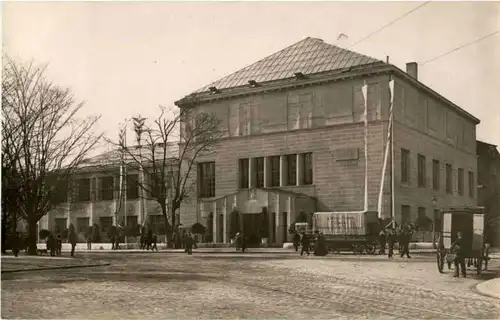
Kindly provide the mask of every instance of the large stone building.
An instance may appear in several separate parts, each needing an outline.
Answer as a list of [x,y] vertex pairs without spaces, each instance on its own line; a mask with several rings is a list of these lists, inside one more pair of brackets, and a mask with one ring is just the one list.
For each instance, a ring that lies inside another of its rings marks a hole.
[[496,146],[481,141],[477,141],[478,171],[478,205],[485,207],[485,218],[487,226],[486,233],[487,241],[496,246],[500,245],[500,159],[500,154]]
[[[159,203],[150,197],[141,196],[149,184],[148,175],[144,174],[144,188],[139,187],[141,176],[135,161],[129,156],[124,158],[127,165],[127,171],[122,185],[123,189],[120,194],[120,156],[118,151],[114,150],[96,156],[86,160],[75,173],[66,193],[61,193],[56,207],[39,221],[38,228],[53,231],[62,231],[68,228],[71,223],[75,226],[80,242],[85,242],[85,235],[89,226],[98,225],[102,241],[108,241],[106,233],[111,225],[125,225],[125,219],[127,225],[142,225],[149,220],[160,232],[164,224]],[[173,156],[168,161],[173,164],[178,154],[178,148],[176,143],[166,148],[168,154]],[[132,155],[138,160],[139,151],[138,147],[130,147]],[[142,155],[145,163],[151,158],[148,154],[148,150],[143,148]],[[162,152],[163,148],[159,147],[157,151]],[[162,155],[158,155],[156,159],[161,159]]]
[[[181,217],[191,217],[203,223],[213,223],[213,241],[219,243],[229,243],[229,213],[235,208],[241,213],[246,234],[253,233],[255,216],[265,206],[269,214],[270,242],[278,244],[287,241],[287,229],[300,212],[364,210],[365,159],[368,158],[368,210],[376,210],[387,137],[390,104],[389,81],[395,80],[394,105],[394,215],[397,222],[413,221],[421,214],[431,218],[438,207],[465,205],[476,205],[476,185],[477,167],[475,138],[477,119],[418,80],[416,63],[409,63],[405,72],[390,64],[328,44],[319,39],[307,38],[211,84],[176,102],[179,108],[193,108],[194,112],[215,113],[221,121],[225,135],[214,155],[198,159],[198,192],[194,201],[184,204],[181,209]],[[383,216],[391,216],[390,169],[386,173],[382,211]],[[364,147],[364,97],[361,86],[367,83],[368,129],[368,151]]]

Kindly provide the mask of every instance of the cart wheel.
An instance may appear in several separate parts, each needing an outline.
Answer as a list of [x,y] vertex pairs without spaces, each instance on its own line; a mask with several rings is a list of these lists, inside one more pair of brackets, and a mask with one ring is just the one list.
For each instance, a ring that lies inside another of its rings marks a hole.
[[482,265],[483,259],[481,258],[477,258],[477,262],[476,271],[477,275],[480,275],[482,271]]
[[444,265],[444,257],[442,253],[438,251],[437,254],[437,261],[438,271],[441,273],[443,273]]
[[371,244],[367,244],[365,247],[365,250],[367,254],[374,254],[376,249],[376,247],[375,246]]

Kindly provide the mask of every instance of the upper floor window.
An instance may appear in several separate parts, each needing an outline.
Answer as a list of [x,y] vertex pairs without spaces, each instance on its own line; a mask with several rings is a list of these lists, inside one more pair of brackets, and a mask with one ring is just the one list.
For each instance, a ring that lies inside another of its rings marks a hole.
[[199,197],[215,197],[215,162],[205,162],[198,164],[198,175]]
[[90,201],[90,197],[91,181],[88,177],[83,179],[79,179],[77,182],[77,201]]
[[407,224],[411,222],[411,211],[410,206],[406,205],[402,205],[401,210],[401,223],[402,225]]
[[246,159],[239,159],[239,163],[238,167],[239,173],[239,187],[240,189],[244,189],[249,188],[249,160],[248,158]]
[[418,186],[421,187],[426,187],[426,158],[424,155],[420,154],[417,155],[418,165]]
[[454,192],[452,190],[452,165],[450,164],[446,164],[446,193],[452,194],[450,193]]
[[297,179],[297,157],[296,153],[291,155],[287,155],[286,157],[287,167],[287,185],[291,186],[296,185]]
[[433,189],[435,190],[439,190],[440,188],[440,164],[439,160],[435,160],[434,158],[433,163]]
[[127,178],[126,185],[127,199],[130,200],[138,199],[139,197],[139,179],[137,174],[133,174],[131,175],[127,175],[126,180]]
[[473,198],[474,196],[475,183],[474,178],[474,173],[471,171],[469,171],[468,174],[468,179],[469,193],[469,197]]
[[257,157],[259,158],[255,158],[255,169],[257,170],[254,170],[255,174],[255,178],[256,188],[263,188],[264,186],[264,157]]
[[458,193],[459,195],[463,195],[464,193],[464,170],[463,168],[459,168],[458,171],[458,179],[457,183],[458,187]]
[[271,183],[270,187],[276,187],[280,186],[280,156],[272,156],[271,158],[270,156],[271,174]]
[[303,163],[302,172],[303,177],[302,181],[304,185],[309,185],[313,184],[313,170],[312,153],[304,153],[303,156],[302,154],[303,158],[302,165]]
[[99,178],[99,184],[100,190],[99,194],[100,196],[100,200],[113,200],[114,196],[113,197],[114,189],[114,177],[112,176],[106,176],[108,177],[103,177]]
[[409,183],[410,181],[410,151],[406,149],[401,149],[401,182],[404,183]]

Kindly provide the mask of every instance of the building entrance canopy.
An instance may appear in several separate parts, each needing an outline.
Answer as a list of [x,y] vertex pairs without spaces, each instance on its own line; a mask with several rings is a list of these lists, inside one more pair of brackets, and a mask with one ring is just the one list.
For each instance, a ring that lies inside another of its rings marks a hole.
[[[290,224],[293,223],[300,212],[311,213],[316,212],[316,200],[308,195],[277,189],[272,189],[256,188],[254,189],[244,189],[228,195],[213,199],[201,199],[199,202],[199,222],[206,225],[212,224],[213,241],[217,243],[229,243],[231,238],[235,235],[230,234],[230,220],[231,212],[236,211],[242,216],[253,215],[260,215],[264,210],[267,214],[267,222],[268,232],[262,233],[267,235],[270,243],[282,243],[288,241],[287,231]],[[241,230],[253,230],[256,228],[243,227],[244,221],[251,221],[257,223],[260,219],[239,218],[241,225]],[[266,222],[260,222],[265,228]]]

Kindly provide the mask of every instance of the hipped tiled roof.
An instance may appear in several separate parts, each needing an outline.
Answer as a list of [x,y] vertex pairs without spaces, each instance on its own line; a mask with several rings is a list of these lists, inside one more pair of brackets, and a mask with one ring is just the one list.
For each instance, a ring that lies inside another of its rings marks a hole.
[[382,62],[382,61],[326,43],[320,39],[308,37],[257,62],[250,65],[234,73],[216,81],[194,92],[199,93],[209,91],[210,86],[219,89],[225,89],[243,86],[248,86],[248,81],[253,80],[260,83],[285,79],[294,77],[295,73],[300,72],[306,75],[313,74]]

